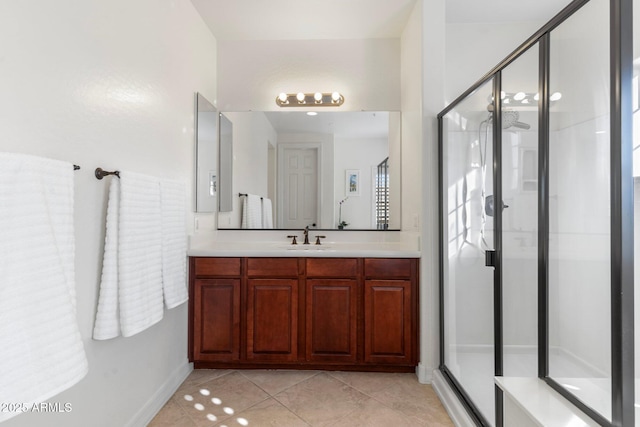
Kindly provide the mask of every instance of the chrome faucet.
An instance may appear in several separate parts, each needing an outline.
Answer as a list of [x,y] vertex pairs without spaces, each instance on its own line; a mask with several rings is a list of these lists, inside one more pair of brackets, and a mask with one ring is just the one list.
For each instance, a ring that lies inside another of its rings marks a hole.
[[306,226],[304,230],[303,229],[304,236],[304,240],[303,244],[307,245],[310,244],[308,235],[309,231],[309,226]]

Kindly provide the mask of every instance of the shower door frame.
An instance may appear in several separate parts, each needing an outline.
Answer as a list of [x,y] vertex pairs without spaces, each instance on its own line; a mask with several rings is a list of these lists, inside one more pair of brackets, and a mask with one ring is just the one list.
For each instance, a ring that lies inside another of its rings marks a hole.
[[[610,134],[611,282],[611,385],[612,416],[610,421],[584,403],[549,376],[549,178],[549,114],[550,32],[592,0],[574,0],[539,30],[438,114],[439,183],[440,297],[439,305],[440,359],[439,369],[476,424],[485,427],[487,422],[464,389],[445,364],[445,322],[444,279],[445,259],[444,248],[445,206],[443,158],[444,130],[444,116],[489,80],[493,79],[493,98],[500,99],[501,71],[534,45],[539,43],[539,113],[538,211],[538,377],[573,404],[600,424],[609,427],[634,427],[634,383],[635,379],[634,356],[634,320],[633,183],[632,174],[633,128],[632,124],[633,30],[632,0],[609,0],[610,18]],[[494,219],[494,260],[494,332],[495,376],[502,376],[503,369],[502,300],[502,212],[497,208]],[[495,200],[502,201],[501,174],[501,130],[498,124],[502,122],[501,102],[495,102],[493,130],[494,192]],[[496,385],[496,427],[503,427],[503,393]]]
[[[493,265],[487,265],[487,268],[494,268],[493,286],[494,342],[494,376],[501,376],[503,371],[503,361],[502,304],[502,272],[500,254],[502,250],[502,209],[495,209],[493,219],[493,248],[490,252],[496,255],[492,259]],[[440,361],[439,368],[445,378],[452,387],[453,391],[464,404],[477,425],[484,426],[490,425],[464,388],[445,364],[445,325],[444,316],[445,310],[444,291],[444,255],[441,248],[440,253],[440,304],[439,308],[440,320]],[[452,103],[438,115],[439,153],[439,203],[440,207],[439,226],[439,240],[442,244],[444,237],[445,221],[442,208],[444,204],[444,172],[442,155],[443,151],[443,117],[459,103],[489,81],[493,80],[492,91],[494,99],[498,99],[501,91],[501,74],[499,70],[486,76]],[[501,156],[501,112],[502,108],[499,102],[494,105],[495,119],[492,123],[493,179],[493,188],[494,200],[502,200],[501,177],[501,161],[497,161]],[[495,385],[495,416],[497,427],[502,427],[503,395]]]

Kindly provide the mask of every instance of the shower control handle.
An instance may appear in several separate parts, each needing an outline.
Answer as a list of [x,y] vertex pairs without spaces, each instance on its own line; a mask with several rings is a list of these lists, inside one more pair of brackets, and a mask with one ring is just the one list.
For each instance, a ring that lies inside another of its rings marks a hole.
[[485,266],[490,267],[496,267],[496,251],[494,250],[486,250],[485,253]]

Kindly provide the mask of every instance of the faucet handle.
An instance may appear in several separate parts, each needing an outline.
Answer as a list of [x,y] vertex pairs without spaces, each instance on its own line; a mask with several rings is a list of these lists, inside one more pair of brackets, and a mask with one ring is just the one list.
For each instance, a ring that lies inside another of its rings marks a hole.
[[292,238],[292,240],[291,244],[293,245],[297,245],[297,236],[295,235],[288,235],[287,238]]
[[326,236],[322,235],[316,235],[316,240],[315,245],[321,245],[320,239],[322,238],[326,238]]

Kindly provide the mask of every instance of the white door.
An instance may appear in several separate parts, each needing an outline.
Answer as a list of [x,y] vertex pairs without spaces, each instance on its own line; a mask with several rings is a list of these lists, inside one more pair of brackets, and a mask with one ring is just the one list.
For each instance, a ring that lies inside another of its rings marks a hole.
[[283,154],[283,179],[281,183],[283,187],[283,198],[281,202],[283,223],[278,227],[295,229],[315,226],[318,222],[318,148],[285,148]]

